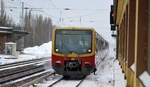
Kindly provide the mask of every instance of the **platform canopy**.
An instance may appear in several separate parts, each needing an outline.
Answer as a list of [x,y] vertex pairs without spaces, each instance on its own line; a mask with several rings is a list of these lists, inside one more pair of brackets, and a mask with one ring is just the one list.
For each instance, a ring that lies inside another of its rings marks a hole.
[[12,34],[13,35],[15,40],[18,39],[19,39],[24,36],[30,33],[24,31],[24,30],[19,27],[6,27],[0,26],[0,34]]

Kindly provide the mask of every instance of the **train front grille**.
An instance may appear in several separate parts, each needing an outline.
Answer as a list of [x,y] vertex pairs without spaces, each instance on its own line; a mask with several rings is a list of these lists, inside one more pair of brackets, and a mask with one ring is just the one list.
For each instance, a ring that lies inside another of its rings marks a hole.
[[65,71],[81,71],[81,62],[79,61],[66,61],[65,64]]

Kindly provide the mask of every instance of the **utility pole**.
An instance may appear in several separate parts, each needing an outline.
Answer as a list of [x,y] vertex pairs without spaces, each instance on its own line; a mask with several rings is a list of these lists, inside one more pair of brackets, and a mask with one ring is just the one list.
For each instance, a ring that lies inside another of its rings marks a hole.
[[4,5],[3,0],[1,0],[1,10],[0,8],[1,12],[1,19],[3,17],[4,11]]
[[[21,28],[22,31],[25,31],[24,26],[24,20],[23,22],[24,18],[24,2],[21,2],[22,12],[21,10],[20,22],[22,27]],[[21,45],[20,45],[22,49],[25,47],[25,41],[24,37],[19,41],[21,41]]]
[[1,6],[0,10],[1,14],[0,12],[0,26],[2,22],[2,0],[1,1],[0,6],[1,4],[0,8]]
[[81,26],[81,22],[82,20],[80,15],[80,17],[80,24]]
[[24,18],[24,2],[20,3],[22,4],[22,8],[21,17],[21,25],[23,25],[24,21],[23,22]]
[[24,2],[22,2],[22,19],[24,16]]
[[1,10],[0,8],[1,12],[0,10],[1,13],[0,14],[0,25],[3,25],[4,17],[4,9],[5,9],[3,0],[1,0],[1,5],[0,3],[1,7],[0,5]]
[[0,13],[2,19],[2,0],[1,1],[1,5],[0,3],[1,7],[1,15]]
[[61,25],[62,23],[62,10],[60,10],[60,19],[59,20]]

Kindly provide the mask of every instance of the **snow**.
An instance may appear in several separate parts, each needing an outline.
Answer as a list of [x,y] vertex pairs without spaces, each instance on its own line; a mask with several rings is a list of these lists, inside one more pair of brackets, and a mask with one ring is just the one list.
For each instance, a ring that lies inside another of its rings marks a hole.
[[13,42],[6,42],[8,43],[4,43],[7,44],[17,44]]
[[0,54],[0,65],[5,64],[16,62],[20,61],[29,60],[35,59],[38,58],[51,57],[51,49],[52,45],[51,47],[51,41],[47,42],[49,43],[45,43],[40,46],[38,46],[26,48],[23,50],[23,54],[17,55],[18,56],[6,55]]
[[150,76],[146,70],[145,72],[140,75],[140,77],[139,77],[145,86],[145,87],[149,87],[150,85]]
[[114,82],[114,87],[126,87],[127,82],[124,78],[125,75],[122,73],[122,70],[120,66],[119,65],[119,61],[116,60],[114,63],[114,67],[113,65],[114,69],[114,79],[115,77]]
[[33,63],[21,65],[8,67],[0,69],[0,71],[7,70],[8,69],[12,69],[25,66],[30,65],[34,65],[39,66],[45,64],[46,61],[43,61],[39,63]]
[[87,79],[82,83],[84,84],[82,84],[78,87],[109,87],[105,85],[106,86],[102,86],[102,83],[101,86],[97,85],[99,84],[97,83],[96,82],[92,80]]
[[62,81],[52,87],[74,87],[81,81],[79,80],[62,80]]
[[43,83],[37,84],[35,85],[38,87],[48,87],[49,85],[50,84],[51,84],[62,78],[62,76],[60,75],[56,75],[54,76],[55,75],[52,76],[47,79],[49,81],[43,81]]
[[49,72],[50,73],[54,71],[52,69],[48,69],[50,70],[47,70],[43,72],[38,73],[31,75],[25,77],[17,80],[15,80],[9,83],[14,83],[27,79],[37,76],[41,74]]
[[28,54],[34,55],[40,57],[50,57],[51,55],[51,48],[52,50],[51,46],[52,48],[51,44],[52,46],[51,42],[50,40],[50,42],[42,44],[41,46],[36,46],[27,48],[23,50],[23,53]]
[[133,64],[130,66],[131,70],[135,72],[135,64]]
[[7,64],[8,63],[12,63],[18,61],[16,57],[11,55],[4,55],[0,54],[0,65]]
[[[119,65],[119,61],[115,59],[115,54],[116,56],[114,48],[115,46],[114,44],[110,44],[110,46],[109,51],[107,50],[105,50],[97,54],[100,56],[97,56],[97,61],[99,65],[97,65],[97,70],[96,75],[93,75],[93,74],[89,76],[88,75],[88,80],[89,78],[92,82],[94,80],[98,86],[93,86],[94,87],[126,87],[126,80],[124,80],[124,74],[123,74],[121,69]],[[109,56],[108,53],[108,51],[109,52]],[[91,86],[86,86],[89,87]],[[101,53],[101,57],[100,55]],[[94,83],[92,84],[94,85]]]

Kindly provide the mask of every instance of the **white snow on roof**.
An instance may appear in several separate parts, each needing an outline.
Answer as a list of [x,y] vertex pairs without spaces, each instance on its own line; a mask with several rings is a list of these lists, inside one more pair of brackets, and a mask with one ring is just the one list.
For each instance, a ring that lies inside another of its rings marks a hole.
[[6,42],[8,43],[4,43],[7,44],[17,44],[13,42]]

